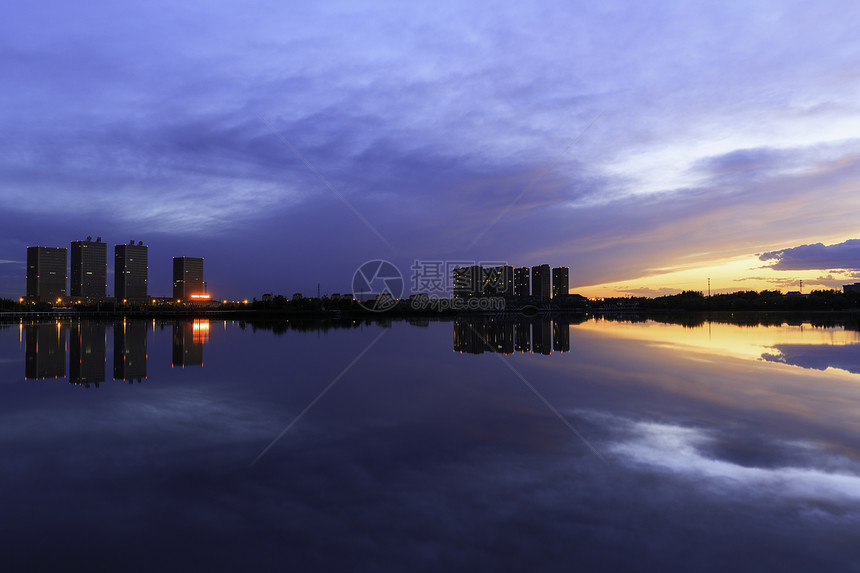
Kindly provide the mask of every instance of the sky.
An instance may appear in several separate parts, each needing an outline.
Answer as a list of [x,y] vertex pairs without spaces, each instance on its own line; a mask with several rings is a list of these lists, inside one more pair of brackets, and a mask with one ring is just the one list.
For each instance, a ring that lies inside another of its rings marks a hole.
[[[149,245],[150,295],[170,295],[172,256],[204,257],[210,293],[225,300],[258,297],[263,293],[349,293],[354,272],[367,260],[393,261],[411,287],[429,263],[503,262],[517,266],[570,266],[571,291],[588,296],[658,295],[690,290],[729,292],[740,290],[837,288],[860,279],[860,40],[855,32],[860,6],[852,2],[566,2],[321,2],[65,3],[36,0],[7,6],[0,27],[0,298],[24,295],[26,246],[69,246],[70,241],[99,236],[111,245],[136,240]],[[108,292],[113,293],[113,261],[109,260]]]

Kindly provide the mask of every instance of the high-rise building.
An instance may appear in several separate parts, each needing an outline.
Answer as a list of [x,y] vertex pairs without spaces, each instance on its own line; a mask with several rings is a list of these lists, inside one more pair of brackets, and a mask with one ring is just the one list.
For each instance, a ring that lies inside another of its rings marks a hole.
[[546,299],[550,299],[551,287],[551,270],[549,264],[545,264],[532,267],[532,296],[537,298]]
[[67,249],[51,247],[27,247],[27,265],[26,292],[27,296],[44,301],[52,301],[60,297],[66,297],[67,261]]
[[522,267],[514,269],[514,295],[520,297],[528,297],[530,294],[530,269],[527,267]]
[[94,241],[88,236],[85,241],[71,241],[70,260],[70,296],[86,298],[103,298],[106,294],[107,272],[107,256],[106,243],[101,242],[101,236]]
[[513,267],[506,265],[501,266],[491,267],[482,269],[482,278],[483,294],[493,296],[513,296]]
[[561,296],[569,294],[569,267],[557,267],[552,269],[552,297],[557,298]]
[[148,247],[139,242],[135,245],[133,240],[129,244],[115,245],[115,296],[117,300],[142,300],[148,298]]
[[204,262],[204,258],[184,257],[173,257],[173,298],[180,300],[188,300],[192,298],[192,295],[205,293],[204,272],[203,266]]
[[481,266],[476,265],[465,267],[457,267],[452,270],[453,290],[454,297],[467,297],[476,295],[482,291],[483,279],[483,270]]

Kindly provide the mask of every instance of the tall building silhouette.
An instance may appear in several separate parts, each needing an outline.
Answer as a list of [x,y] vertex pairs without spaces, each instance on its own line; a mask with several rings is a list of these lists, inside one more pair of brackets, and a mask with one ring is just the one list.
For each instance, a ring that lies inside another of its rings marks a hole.
[[136,245],[131,240],[128,244],[115,245],[115,296],[117,300],[142,300],[148,298],[148,247],[140,242]]
[[542,265],[534,266],[532,268],[532,296],[537,298],[546,299],[550,299],[551,289],[551,274],[550,267],[547,263]]
[[518,297],[526,297],[530,296],[530,271],[529,267],[522,267],[514,269],[514,294]]
[[70,296],[86,298],[104,298],[106,294],[107,274],[107,245],[98,237],[95,242],[88,236],[86,240],[71,242],[70,259]]
[[57,298],[66,296],[67,262],[67,248],[33,246],[35,247],[27,247],[27,265],[26,292],[27,296],[44,301],[52,301]]
[[186,300],[190,299],[192,294],[197,294],[205,292],[204,283],[204,262],[203,258],[185,257],[173,257],[173,299]]
[[494,296],[513,296],[513,267],[508,265],[490,267],[482,269],[482,278],[483,294]]
[[481,266],[477,265],[473,265],[466,267],[457,267],[452,270],[453,294],[456,297],[469,297],[478,294],[482,291],[483,279],[483,270]]
[[569,294],[569,267],[556,267],[552,269],[552,297],[557,298],[561,296]]

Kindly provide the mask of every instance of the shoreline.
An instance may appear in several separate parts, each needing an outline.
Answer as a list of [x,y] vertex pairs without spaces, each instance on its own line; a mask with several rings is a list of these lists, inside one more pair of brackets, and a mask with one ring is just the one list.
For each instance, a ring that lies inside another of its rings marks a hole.
[[665,317],[707,319],[721,321],[735,317],[748,319],[754,317],[839,317],[860,319],[860,308],[836,309],[745,309],[741,310],[721,309],[676,309],[624,308],[620,309],[590,308],[560,309],[556,308],[532,309],[508,309],[500,311],[460,310],[428,310],[394,309],[388,311],[346,310],[222,309],[195,309],[165,310],[159,309],[95,311],[71,309],[56,309],[48,311],[0,311],[0,323],[13,323],[38,320],[87,319],[96,320],[139,319],[171,319],[218,318],[248,321],[270,321],[298,319],[311,320],[364,320],[378,321],[420,319],[425,320],[439,319],[446,320],[494,318],[501,320],[563,317],[618,319],[622,320]]

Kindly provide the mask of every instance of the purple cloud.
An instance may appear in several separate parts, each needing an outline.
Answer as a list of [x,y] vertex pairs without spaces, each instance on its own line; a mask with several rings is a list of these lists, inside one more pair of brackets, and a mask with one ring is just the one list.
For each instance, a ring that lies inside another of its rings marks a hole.
[[[250,11],[219,3],[208,7],[147,4],[119,9],[109,4],[42,9],[38,2],[17,4],[0,27],[0,72],[14,88],[0,92],[0,182],[0,259],[21,260],[27,244],[61,245],[91,234],[115,243],[141,239],[152,246],[154,286],[161,261],[178,254],[206,256],[208,281],[230,298],[264,290],[342,290],[358,264],[385,255],[406,268],[414,258],[547,262],[575,267],[572,284],[586,285],[630,279],[708,253],[711,259],[755,252],[757,244],[783,245],[788,230],[810,242],[851,228],[858,164],[854,31],[851,19],[818,5],[759,5],[739,11],[716,1],[693,10],[670,4],[657,8],[615,1],[599,8],[555,2],[488,6],[443,1],[431,11],[406,5],[307,5],[300,8],[264,1]],[[398,251],[393,254],[279,138],[284,137]],[[25,279],[5,269],[0,278],[0,296],[20,297]],[[262,247],[279,252],[278,265],[262,268],[254,255]],[[466,246],[502,212],[504,216],[471,249]],[[569,146],[598,113],[599,119],[579,142]]]
[[770,267],[776,270],[851,269],[860,269],[860,239],[851,239],[842,243],[827,245],[821,243],[809,244],[777,251],[766,252],[758,256],[761,261],[776,261]]

